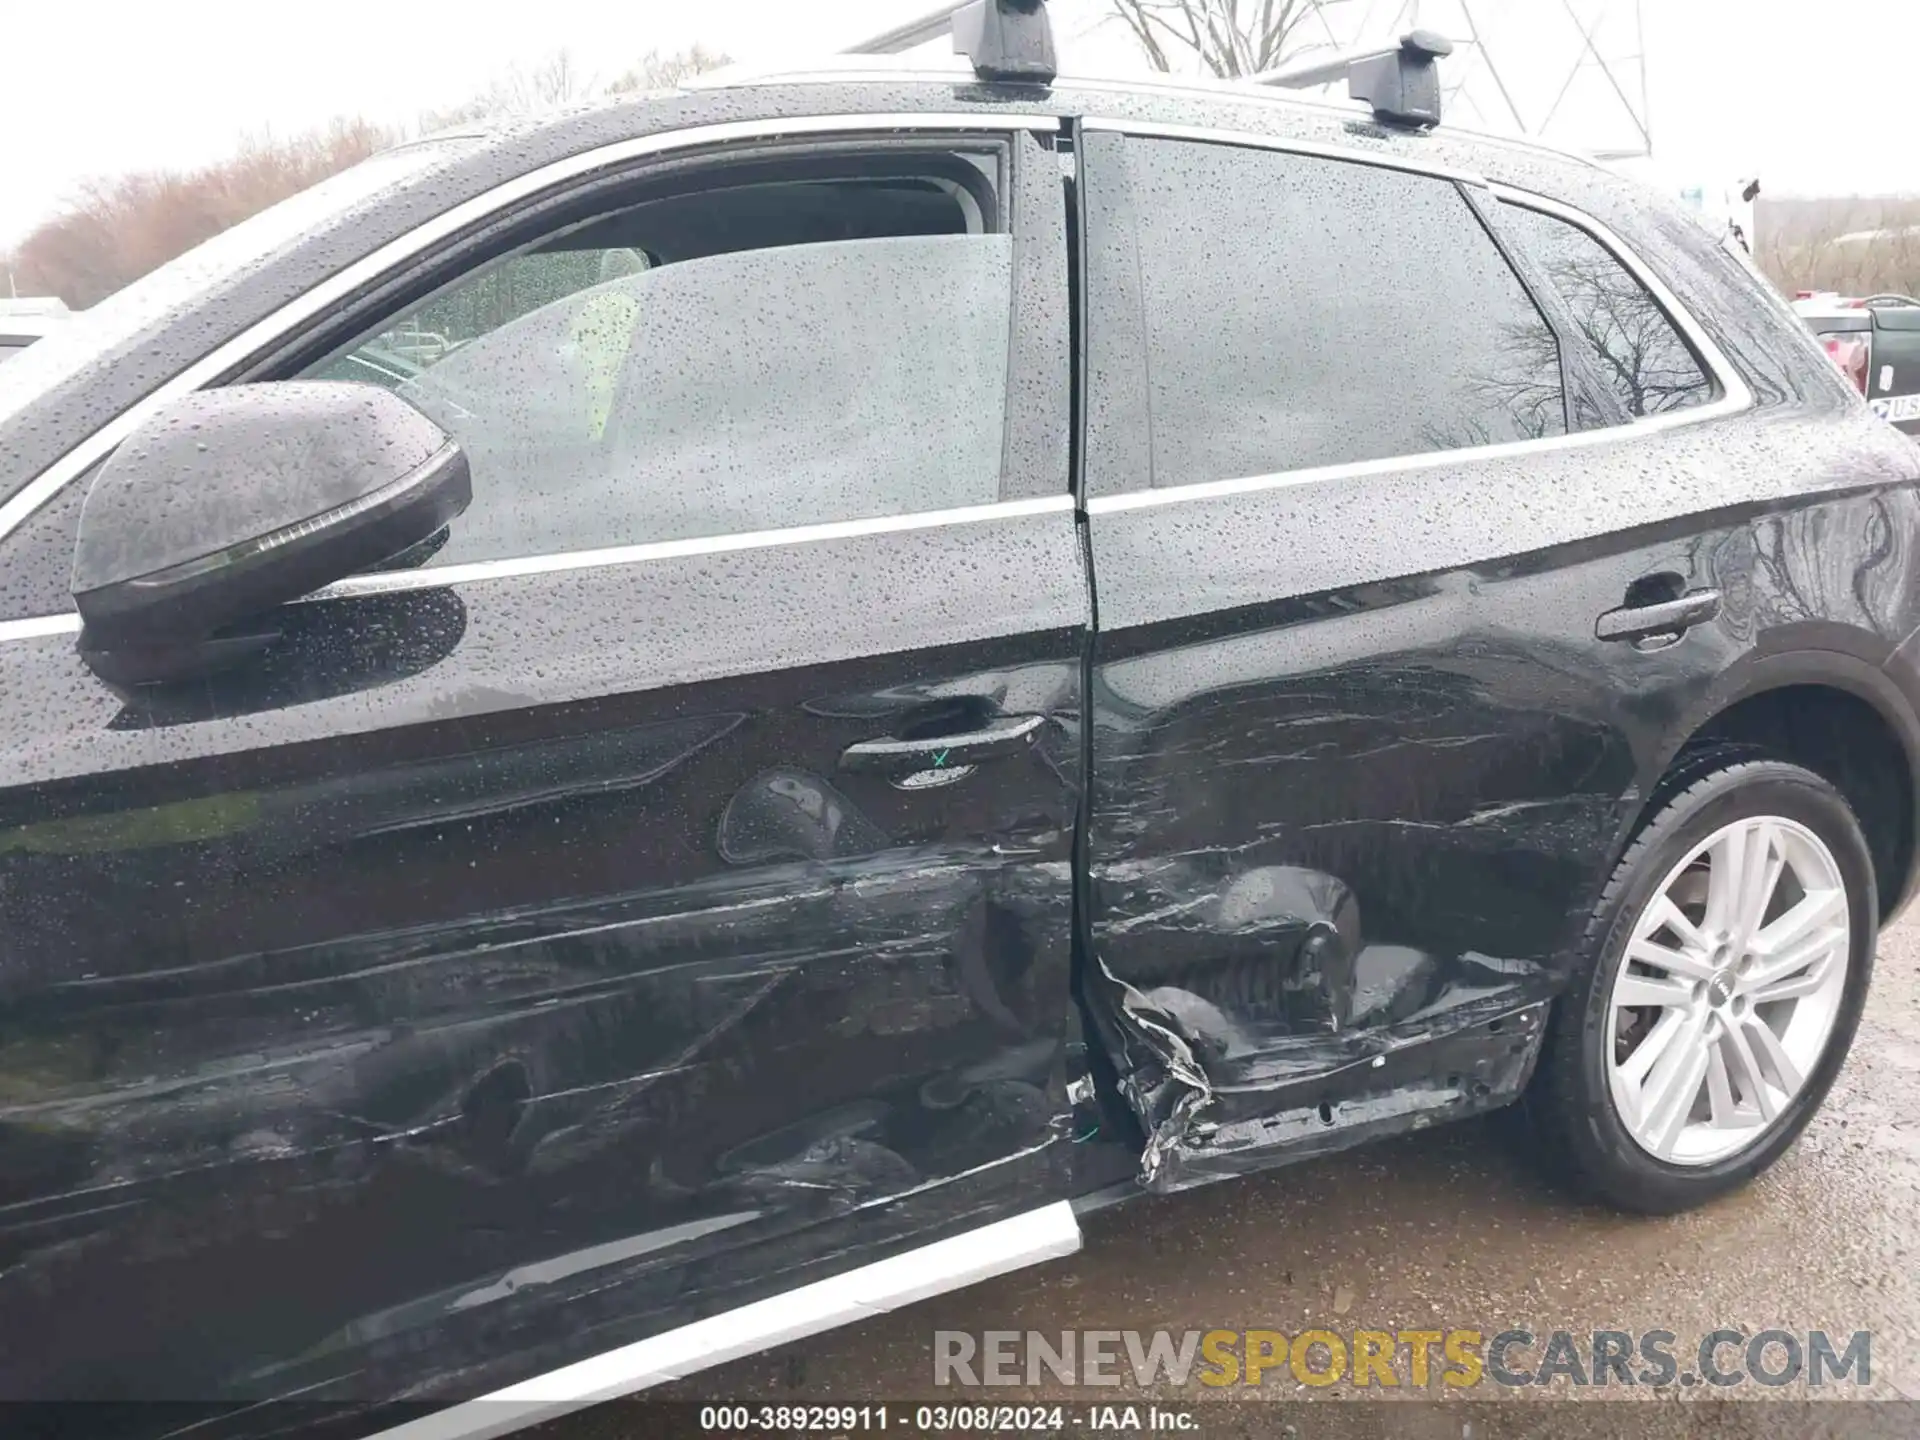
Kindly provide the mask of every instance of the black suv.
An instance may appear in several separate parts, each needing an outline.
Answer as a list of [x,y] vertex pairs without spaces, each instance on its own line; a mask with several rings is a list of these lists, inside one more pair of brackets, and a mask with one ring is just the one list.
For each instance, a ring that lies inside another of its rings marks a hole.
[[370,1429],[393,1397],[482,1404],[433,1416],[441,1435],[581,1404],[1076,1247],[1078,1208],[1136,1187],[1167,1191],[1523,1101],[1558,1172],[1621,1207],[1672,1212],[1742,1184],[1792,1144],[1841,1065],[1866,996],[1878,927],[1912,891],[1920,720],[1920,448],[1873,416],[1779,296],[1682,213],[1587,162],[1262,90],[1007,80],[853,74],[720,85],[402,147],[244,225],[88,313],[0,371],[0,1370],[0,1396],[341,1401]]

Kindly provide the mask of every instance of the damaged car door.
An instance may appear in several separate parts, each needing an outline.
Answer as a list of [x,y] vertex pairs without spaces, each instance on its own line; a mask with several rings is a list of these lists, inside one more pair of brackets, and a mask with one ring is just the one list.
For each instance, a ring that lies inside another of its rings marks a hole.
[[[1515,556],[1513,510],[1594,501],[1567,433],[1626,421],[1582,355],[1564,357],[1520,253],[1497,240],[1485,187],[1394,158],[1290,152],[1285,142],[1090,120],[1083,136],[1090,394],[1084,482],[1100,620],[1090,673],[1089,1000],[1148,1138],[1142,1171],[1149,1185],[1171,1188],[1511,1101],[1528,1078],[1545,1003],[1565,975],[1565,928],[1605,869],[1636,774],[1623,693],[1638,688],[1653,711],[1703,663],[1656,660],[1594,634],[1643,559],[1623,540]],[[1672,407],[1713,398],[1697,370]]]
[[380,380],[443,425],[472,464],[473,505],[432,543],[275,613],[271,649],[193,682],[117,690],[87,671],[64,616],[0,626],[0,1233],[0,1395],[355,1400],[471,1394],[637,1341],[916,1242],[1034,1208],[1065,1194],[1072,824],[1079,805],[1079,686],[1089,595],[1068,484],[1067,227],[1057,160],[1023,120],[954,135],[952,122],[868,137],[844,121],[818,142],[790,121],[715,161],[601,178],[496,221],[477,247],[392,280],[406,307],[348,314],[252,379]]

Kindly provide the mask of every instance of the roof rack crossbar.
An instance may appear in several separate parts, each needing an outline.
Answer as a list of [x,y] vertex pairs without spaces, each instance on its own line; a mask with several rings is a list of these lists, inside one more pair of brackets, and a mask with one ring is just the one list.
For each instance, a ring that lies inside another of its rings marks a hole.
[[[1056,77],[1058,68],[1051,25],[1044,0],[958,0],[846,48],[849,55],[895,55],[933,41],[944,32],[952,33],[955,52],[966,55],[981,80],[1048,84]],[[1251,77],[1256,84],[1279,88],[1309,88],[1346,79],[1351,96],[1369,105],[1380,122],[1415,129],[1437,125],[1441,117],[1441,93],[1437,61],[1453,52],[1453,42],[1434,31],[1414,29],[1392,47],[1343,54],[1311,63],[1274,70]]]
[[1058,69],[1052,30],[1044,0],[960,0],[848,48],[844,54],[896,55],[951,33],[955,51],[966,56],[981,80],[1047,84],[1056,77]]
[[899,54],[930,42],[950,33],[954,17],[958,11],[967,8],[968,0],[958,3],[946,3],[917,19],[904,23],[847,48],[843,53],[853,55],[888,55]]
[[1416,29],[1405,34],[1395,46],[1341,54],[1317,61],[1261,73],[1253,77],[1254,83],[1279,88],[1310,88],[1346,79],[1351,97],[1370,105],[1377,120],[1387,124],[1416,129],[1437,125],[1441,118],[1441,92],[1437,60],[1453,53],[1453,42],[1436,32]]

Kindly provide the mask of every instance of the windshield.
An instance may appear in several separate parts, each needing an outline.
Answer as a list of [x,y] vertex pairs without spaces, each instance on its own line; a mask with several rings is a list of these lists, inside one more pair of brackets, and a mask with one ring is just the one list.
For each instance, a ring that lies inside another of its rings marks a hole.
[[80,371],[95,357],[126,342],[169,314],[209,294],[237,272],[256,264],[303,235],[380,193],[405,185],[471,146],[475,136],[442,136],[384,151],[235,225],[68,320],[0,368],[0,424],[12,418],[38,395]]

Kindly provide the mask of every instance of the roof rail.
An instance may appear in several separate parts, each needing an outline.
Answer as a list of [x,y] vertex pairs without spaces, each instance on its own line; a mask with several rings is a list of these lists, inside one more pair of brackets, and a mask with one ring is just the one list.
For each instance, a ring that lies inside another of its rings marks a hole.
[[1405,128],[1421,129],[1439,124],[1441,117],[1441,94],[1437,61],[1453,52],[1453,42],[1436,32],[1416,29],[1405,34],[1394,47],[1336,55],[1321,61],[1264,72],[1253,77],[1254,83],[1281,88],[1311,88],[1346,79],[1351,97],[1369,105],[1378,121]]
[[1056,78],[1058,67],[1050,20],[1043,0],[964,0],[943,5],[917,20],[910,21],[848,48],[843,54],[894,55],[952,33],[955,52],[966,55],[981,80],[1046,84]]

